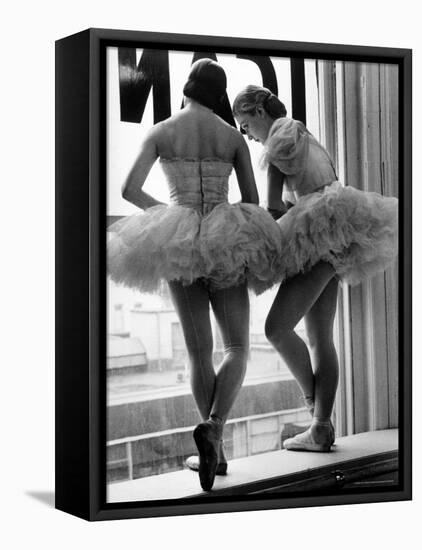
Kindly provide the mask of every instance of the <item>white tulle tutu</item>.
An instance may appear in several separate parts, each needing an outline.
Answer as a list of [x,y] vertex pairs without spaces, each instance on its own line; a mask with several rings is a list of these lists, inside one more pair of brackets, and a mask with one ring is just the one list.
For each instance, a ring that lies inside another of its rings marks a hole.
[[215,206],[208,214],[202,215],[197,209],[179,205],[153,207],[141,213],[118,221],[109,229],[112,233],[108,245],[108,271],[113,281],[143,292],[155,292],[159,290],[162,282],[176,280],[187,285],[198,279],[206,279],[212,289],[226,288],[238,285],[245,281],[258,294],[272,286],[279,278],[275,265],[281,254],[282,241],[279,227],[265,210],[256,205],[243,203],[233,205],[224,202]]
[[278,222],[282,235],[282,254],[279,259],[278,265],[281,281],[307,270],[320,261],[326,261],[332,264],[340,278],[352,286],[380,271],[384,270],[396,259],[398,244],[398,202],[396,198],[385,197],[373,192],[364,192],[348,186],[344,187],[337,181],[320,191],[299,197],[296,203]]

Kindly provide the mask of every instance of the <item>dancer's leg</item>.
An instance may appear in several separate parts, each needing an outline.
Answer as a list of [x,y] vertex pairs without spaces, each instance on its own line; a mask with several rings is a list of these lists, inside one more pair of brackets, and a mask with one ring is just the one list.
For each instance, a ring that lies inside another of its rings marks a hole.
[[305,317],[305,322],[314,369],[315,389],[314,397],[308,405],[312,405],[313,420],[309,429],[293,438],[284,441],[284,447],[291,450],[308,451],[328,451],[335,440],[334,428],[330,419],[334,402],[338,381],[338,361],[333,339],[333,327],[337,301],[338,281],[334,277],[327,285]]
[[307,314],[323,291],[326,286],[333,277],[335,271],[329,263],[320,262],[307,272],[291,278],[281,285],[268,315],[265,328],[266,336],[284,360],[299,384],[305,397],[310,397],[314,395],[314,377],[308,348],[301,338],[293,331],[300,320]]
[[176,282],[171,282],[169,285],[173,301],[181,321],[191,366],[191,379],[192,391],[199,410],[202,417],[205,421],[196,426],[193,435],[199,454],[199,476],[201,485],[204,490],[209,491],[212,487],[219,463],[219,459],[222,434],[222,426],[213,421],[207,420],[213,400],[216,378],[212,362],[212,352],[213,346],[211,326],[209,312],[209,293],[205,285],[198,281],[188,286],[184,286]]
[[243,382],[245,374],[249,349],[249,298],[246,283],[239,286],[210,293],[211,304],[222,336],[224,347],[224,357],[217,374],[214,397],[210,415],[214,415],[225,422]]
[[202,488],[208,492],[212,487],[219,463],[221,464],[221,444],[225,422],[243,381],[245,374],[249,343],[249,299],[246,284],[225,290],[220,290],[210,293],[210,298],[214,313],[221,332],[224,345],[224,358],[218,371],[215,386],[214,396],[209,419],[195,427],[194,436],[199,452],[199,475]]
[[338,282],[336,278],[332,278],[305,317],[305,322],[311,353],[315,381],[314,404],[314,417],[322,419],[329,419],[332,413],[338,381],[338,360],[333,338],[333,328],[337,304]]
[[[207,420],[210,416],[215,388],[216,376],[212,361],[212,353],[213,349],[212,332],[209,313],[209,289],[202,283],[198,281],[191,285],[184,286],[176,282],[170,282],[169,286],[172,299],[181,322],[190,361],[190,377],[192,392],[200,414],[203,420]],[[227,471],[227,461],[221,444],[218,450],[218,458],[217,475],[225,475]],[[199,457],[191,456],[185,461],[189,468],[195,471],[199,470]]]
[[172,281],[169,285],[172,300],[181,322],[190,362],[190,376],[192,392],[201,417],[205,421],[209,416],[213,400],[216,378],[212,360],[213,343],[209,309],[209,294],[207,288],[199,281],[185,287],[180,283]]
[[305,322],[314,368],[314,415],[310,428],[304,432],[284,442],[284,447],[289,450],[306,451],[329,451],[331,446],[334,442],[334,431],[330,418],[338,380],[338,367],[336,351],[334,347],[333,336],[333,326],[337,301],[338,281],[333,277],[326,285],[305,316]]

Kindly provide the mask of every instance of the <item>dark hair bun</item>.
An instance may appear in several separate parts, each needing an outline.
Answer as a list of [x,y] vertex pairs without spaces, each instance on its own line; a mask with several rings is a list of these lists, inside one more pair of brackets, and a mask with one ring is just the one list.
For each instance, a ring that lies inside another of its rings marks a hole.
[[273,118],[277,118],[284,117],[288,114],[285,106],[274,93],[270,93],[263,103],[265,109]]
[[207,107],[213,110],[219,105],[226,91],[227,82],[226,75],[222,67],[217,63],[210,59],[200,59],[193,64],[188,80],[183,89],[183,93],[185,96],[195,100]]

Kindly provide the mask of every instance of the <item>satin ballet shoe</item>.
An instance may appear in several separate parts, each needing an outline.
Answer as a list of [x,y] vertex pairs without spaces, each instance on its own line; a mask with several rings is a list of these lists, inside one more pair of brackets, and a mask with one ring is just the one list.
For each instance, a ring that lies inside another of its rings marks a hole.
[[312,426],[306,431],[284,441],[283,446],[286,450],[298,451],[323,452],[329,452],[333,443],[333,435],[330,428],[330,421],[318,426],[328,428],[328,437],[326,441],[316,441],[312,433]]
[[[314,416],[314,401],[313,397],[305,396],[303,396],[304,403],[312,417]],[[334,426],[330,418],[330,444],[331,446],[335,444],[335,431]]]
[[[198,472],[199,470],[199,456],[195,455],[188,457],[185,462],[186,465],[190,470]],[[223,462],[219,461],[216,470],[216,475],[224,476],[227,475],[227,469],[228,467],[227,462]]]
[[[222,476],[227,475],[227,471],[228,467],[226,457],[225,457],[223,445],[225,445],[221,439],[220,446],[219,460],[216,471],[216,475],[220,475]],[[190,470],[198,472],[199,470],[199,456],[194,455],[187,458],[185,462],[186,465]]]
[[336,445],[335,444],[335,430],[333,425],[330,419],[330,446]]
[[219,461],[219,456],[222,432],[222,425],[212,420],[208,420],[199,424],[194,430],[193,435],[199,454],[199,477],[201,486],[204,491],[210,491],[214,483],[216,473]]
[[283,447],[287,450],[296,451],[325,452],[329,452],[332,444],[330,439],[327,443],[317,443],[314,439],[309,429],[304,432],[295,436],[295,437],[284,440]]

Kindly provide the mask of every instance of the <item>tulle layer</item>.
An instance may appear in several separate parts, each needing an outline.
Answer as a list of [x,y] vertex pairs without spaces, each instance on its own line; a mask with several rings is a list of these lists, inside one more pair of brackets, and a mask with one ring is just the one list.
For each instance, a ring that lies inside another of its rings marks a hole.
[[258,294],[271,287],[278,278],[278,274],[274,266],[281,254],[281,241],[280,228],[266,211],[255,205],[242,203],[233,205],[221,203],[204,217],[195,209],[183,206],[156,206],[144,212],[116,222],[110,229],[112,235],[108,244],[108,271],[115,282],[145,292],[156,292],[163,281],[176,280],[188,285],[198,278],[207,279],[213,289],[228,288],[247,281],[250,287]]
[[278,222],[282,234],[283,244],[283,252],[279,260],[278,269],[282,280],[306,271],[321,260],[331,263],[339,276],[350,285],[354,285],[382,270],[386,269],[394,260],[397,254],[398,242],[398,202],[396,198],[384,197],[377,193],[363,192],[352,187],[344,187],[337,181],[319,192],[315,192],[301,197],[297,202]]

